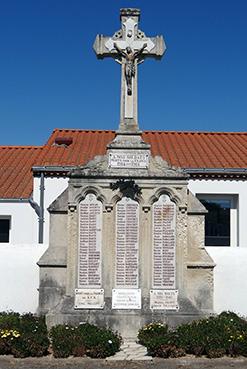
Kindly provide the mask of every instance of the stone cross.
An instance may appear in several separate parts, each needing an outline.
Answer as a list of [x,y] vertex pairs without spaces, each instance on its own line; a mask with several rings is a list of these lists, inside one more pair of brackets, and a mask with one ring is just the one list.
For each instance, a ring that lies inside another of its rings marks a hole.
[[135,9],[123,8],[120,12],[121,29],[118,31],[111,37],[101,35],[97,35],[94,44],[94,49],[98,58],[102,59],[106,57],[112,57],[119,63],[122,65],[121,96],[120,123],[119,128],[120,132],[138,132],[137,106],[137,65],[144,61],[145,58],[150,57],[160,59],[164,54],[166,47],[162,36],[148,37],[142,31],[138,29],[138,23],[140,16],[140,9]]

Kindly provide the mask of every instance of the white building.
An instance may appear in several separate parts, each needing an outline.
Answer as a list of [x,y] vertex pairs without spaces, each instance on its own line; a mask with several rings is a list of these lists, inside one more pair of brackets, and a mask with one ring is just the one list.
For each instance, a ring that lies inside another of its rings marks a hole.
[[[111,131],[67,130],[54,130],[47,143],[39,147],[0,147],[0,271],[1,275],[0,294],[0,310],[29,311],[36,311],[38,304],[38,268],[36,263],[49,244],[49,219],[48,206],[67,187],[69,171],[72,167],[85,164],[95,156],[104,154],[108,143],[114,138],[115,133]],[[206,221],[205,244],[209,253],[215,261],[215,311],[232,310],[247,316],[247,297],[245,293],[247,286],[246,276],[247,270],[247,161],[247,133],[172,132],[160,131],[145,131],[142,138],[151,144],[152,154],[162,156],[170,165],[180,167],[190,174],[189,188],[203,203],[209,210]]]

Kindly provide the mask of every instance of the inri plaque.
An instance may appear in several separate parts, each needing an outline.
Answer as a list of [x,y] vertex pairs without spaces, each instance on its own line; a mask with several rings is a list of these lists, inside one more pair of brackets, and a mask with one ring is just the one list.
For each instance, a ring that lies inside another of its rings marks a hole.
[[79,204],[79,253],[78,258],[79,262],[78,269],[78,284],[79,288],[89,287],[92,288],[101,288],[101,253],[102,231],[102,203],[98,200],[94,194],[88,194],[84,200]]
[[153,204],[153,288],[162,289],[175,289],[176,281],[176,229],[175,225],[176,213],[176,206],[167,195],[161,195],[158,201]]
[[148,168],[149,162],[149,154],[146,150],[146,152],[140,151],[134,150],[136,151],[130,151],[124,150],[126,151],[117,150],[117,152],[113,152],[109,153],[109,166],[113,168],[117,168],[136,169],[144,169]]
[[139,204],[135,201],[124,196],[116,205],[116,274],[115,283],[116,287],[133,288],[138,288],[138,254],[139,232]]

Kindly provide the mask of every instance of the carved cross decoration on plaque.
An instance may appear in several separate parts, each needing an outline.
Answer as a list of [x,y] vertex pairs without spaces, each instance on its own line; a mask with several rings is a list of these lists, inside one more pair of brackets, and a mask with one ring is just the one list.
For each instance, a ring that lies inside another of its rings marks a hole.
[[121,102],[120,123],[119,130],[123,132],[134,132],[138,131],[137,108],[137,65],[144,61],[145,58],[150,57],[159,59],[163,56],[166,47],[162,36],[148,37],[142,31],[138,29],[138,23],[140,16],[140,9],[121,9],[120,13],[121,29],[118,31],[111,37],[101,35],[97,35],[94,45],[94,49],[98,58],[102,59],[106,57],[113,57],[116,61],[122,65],[121,92]]

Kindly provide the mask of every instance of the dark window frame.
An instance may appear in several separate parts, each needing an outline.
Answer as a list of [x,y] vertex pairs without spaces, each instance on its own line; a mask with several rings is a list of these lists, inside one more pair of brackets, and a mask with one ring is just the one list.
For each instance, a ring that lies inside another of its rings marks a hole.
[[[10,243],[10,239],[11,223],[11,216],[1,215],[0,214],[0,243]],[[1,227],[2,227],[4,228],[1,229]]]
[[[238,226],[238,212],[235,220],[233,216],[233,210],[238,211],[238,194],[217,194],[199,193],[195,195],[210,212],[210,206],[213,212],[205,215],[205,246],[210,247],[214,246],[217,247],[226,247],[237,246]],[[208,207],[206,203],[206,202],[208,202]]]

